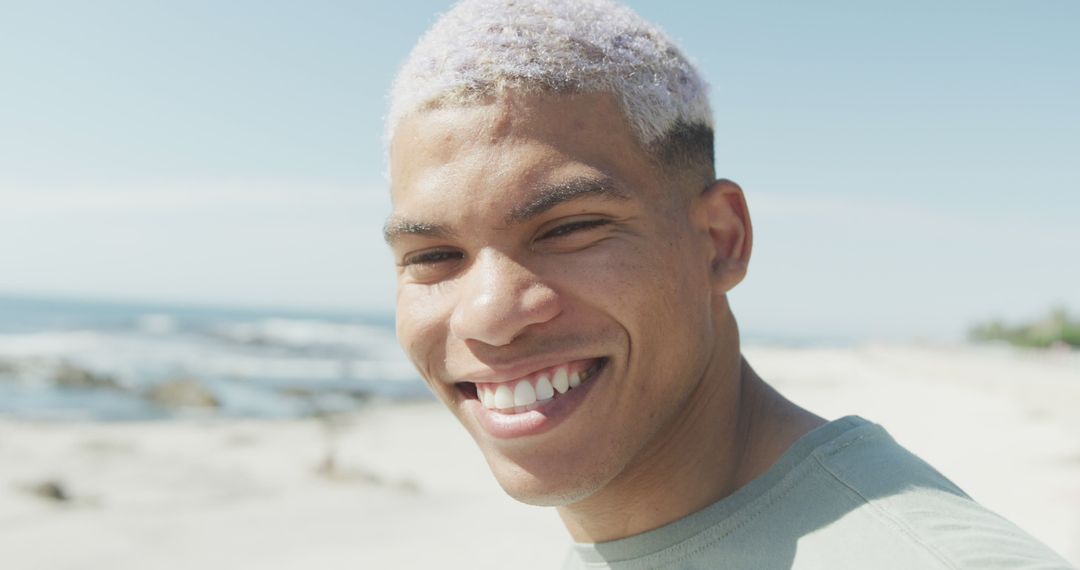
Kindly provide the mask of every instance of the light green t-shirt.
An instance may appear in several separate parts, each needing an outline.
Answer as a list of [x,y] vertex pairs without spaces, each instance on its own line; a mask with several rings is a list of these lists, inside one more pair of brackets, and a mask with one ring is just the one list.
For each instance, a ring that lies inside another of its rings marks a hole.
[[573,545],[564,569],[610,568],[623,570],[642,569],[849,569],[1068,569],[1074,567],[1007,520],[984,508],[923,461],[897,444],[882,427],[851,415],[815,429],[800,439],[764,474],[726,498],[680,520],[642,534],[605,543]]

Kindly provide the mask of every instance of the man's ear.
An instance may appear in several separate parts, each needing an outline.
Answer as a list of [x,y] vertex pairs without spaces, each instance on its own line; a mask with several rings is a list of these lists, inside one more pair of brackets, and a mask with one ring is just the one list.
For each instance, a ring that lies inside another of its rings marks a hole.
[[696,208],[699,218],[707,230],[710,249],[710,265],[715,293],[725,294],[736,286],[746,275],[752,248],[752,229],[750,217],[743,192],[739,186],[730,180],[720,179],[707,186],[698,198]]

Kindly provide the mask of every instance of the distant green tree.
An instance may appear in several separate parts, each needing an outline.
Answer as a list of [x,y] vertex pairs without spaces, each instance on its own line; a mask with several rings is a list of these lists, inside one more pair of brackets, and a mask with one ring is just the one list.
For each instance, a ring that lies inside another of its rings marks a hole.
[[1044,348],[1060,344],[1076,347],[1080,347],[1080,320],[1071,320],[1065,307],[1059,306],[1051,310],[1047,316],[1033,323],[1014,326],[1009,325],[997,320],[979,324],[969,329],[969,337],[976,341],[1003,341],[1018,346]]

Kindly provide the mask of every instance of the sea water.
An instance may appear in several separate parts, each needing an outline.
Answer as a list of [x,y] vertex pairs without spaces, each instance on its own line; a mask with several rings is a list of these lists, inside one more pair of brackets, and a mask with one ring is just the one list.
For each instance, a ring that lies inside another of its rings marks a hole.
[[[250,417],[292,417],[348,411],[373,400],[429,397],[426,388],[394,340],[393,315],[241,309],[0,296],[0,417],[55,420],[72,419],[120,420],[176,417],[193,414]],[[209,409],[172,408],[146,396],[156,385],[181,379],[196,382],[211,394],[217,405]],[[100,385],[72,386],[56,380],[61,366],[91,375]]]

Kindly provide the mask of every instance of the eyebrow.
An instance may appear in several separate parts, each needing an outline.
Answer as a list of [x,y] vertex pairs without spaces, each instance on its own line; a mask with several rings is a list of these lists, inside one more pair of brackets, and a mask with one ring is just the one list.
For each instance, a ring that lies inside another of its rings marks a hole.
[[599,197],[612,200],[628,200],[630,195],[620,188],[612,179],[607,177],[597,178],[582,177],[553,184],[544,184],[535,189],[531,200],[525,204],[512,208],[506,217],[505,221],[507,225],[519,224],[529,220],[559,205],[578,199],[589,197]]
[[[587,197],[598,197],[611,200],[626,200],[630,198],[629,194],[608,177],[595,178],[581,177],[553,184],[542,184],[535,188],[529,201],[521,205],[511,208],[505,218],[506,225],[514,225],[526,222],[562,204]],[[385,223],[383,231],[385,241],[392,246],[397,240],[406,235],[440,239],[451,238],[456,234],[447,227],[442,225],[412,220],[397,216],[391,216]]]
[[428,223],[413,221],[394,216],[388,219],[383,228],[384,239],[388,245],[392,245],[404,235],[411,235],[439,239],[445,239],[452,236],[453,232],[444,226]]

